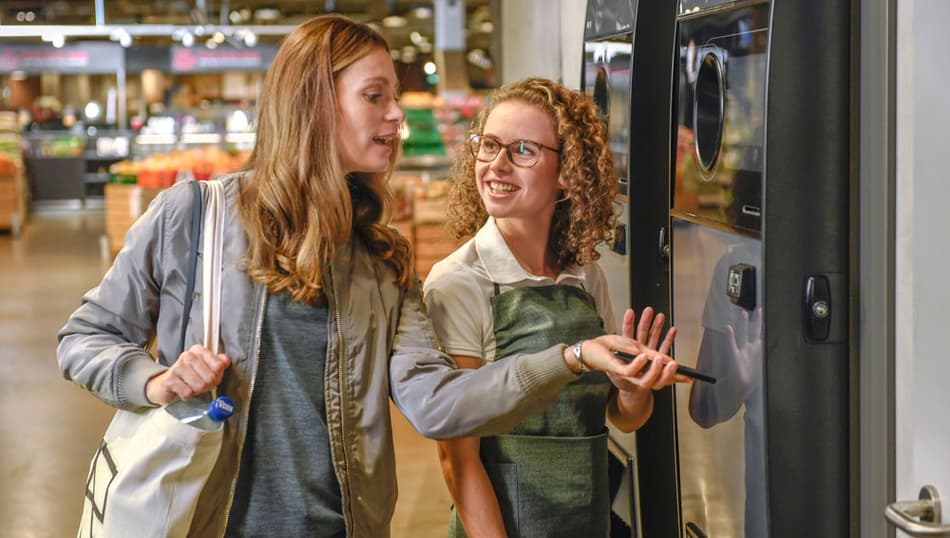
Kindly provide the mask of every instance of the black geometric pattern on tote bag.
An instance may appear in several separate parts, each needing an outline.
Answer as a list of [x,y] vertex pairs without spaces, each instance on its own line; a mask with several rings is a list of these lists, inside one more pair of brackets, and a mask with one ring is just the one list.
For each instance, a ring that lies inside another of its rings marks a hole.
[[[111,485],[117,474],[117,468],[105,441],[103,441],[95,454],[92,465],[86,484],[85,495],[91,507],[90,517],[94,517],[102,524],[108,501],[108,497]],[[109,478],[108,483],[104,484],[104,493],[101,507],[97,505],[95,494],[98,484],[96,479],[97,473],[97,469],[101,462],[109,468]],[[92,529],[91,520],[90,522],[90,530]]]

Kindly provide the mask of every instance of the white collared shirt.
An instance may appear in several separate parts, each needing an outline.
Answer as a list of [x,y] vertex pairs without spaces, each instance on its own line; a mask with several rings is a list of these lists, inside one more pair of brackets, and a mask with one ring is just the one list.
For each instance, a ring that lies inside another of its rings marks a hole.
[[501,293],[512,288],[546,286],[556,284],[570,285],[583,288],[594,298],[597,312],[604,321],[606,333],[616,333],[607,285],[602,269],[596,262],[583,266],[571,266],[562,271],[555,280],[545,276],[534,275],[526,271],[515,258],[497,227],[493,218],[489,218],[476,235],[447,257],[433,266],[424,284],[424,299],[437,334],[441,340],[444,351],[450,355],[468,356],[490,361],[495,360],[495,338],[490,299],[494,294],[494,284],[499,284]]

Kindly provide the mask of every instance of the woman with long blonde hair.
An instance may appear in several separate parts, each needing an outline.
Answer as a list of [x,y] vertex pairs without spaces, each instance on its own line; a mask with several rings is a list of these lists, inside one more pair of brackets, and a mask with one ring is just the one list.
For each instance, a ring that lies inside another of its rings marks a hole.
[[[197,505],[190,536],[387,536],[396,496],[393,445],[388,402],[390,396],[418,431],[433,438],[501,432],[551,403],[557,391],[575,377],[576,363],[560,345],[481,371],[461,370],[441,351],[423,307],[408,243],[387,225],[391,202],[386,183],[395,163],[403,114],[398,104],[398,82],[386,42],[375,30],[340,16],[320,16],[300,25],[285,39],[265,79],[258,107],[257,140],[247,170],[221,179],[226,195],[221,311],[221,354],[215,355],[201,345],[200,315],[184,311],[188,254],[194,238],[188,224],[193,204],[189,185],[176,185],[161,194],[129,232],[125,246],[98,287],[91,290],[60,333],[58,355],[62,374],[116,408],[134,410],[200,395],[217,386],[235,401],[238,412],[225,423],[223,447]],[[604,353],[589,360],[591,366],[624,375],[634,370]],[[184,336],[192,346],[179,354],[175,345],[181,317],[189,319]],[[618,337],[609,344],[632,353],[643,351],[637,342]],[[143,346],[157,334],[157,362]],[[491,391],[460,391],[470,381]]]

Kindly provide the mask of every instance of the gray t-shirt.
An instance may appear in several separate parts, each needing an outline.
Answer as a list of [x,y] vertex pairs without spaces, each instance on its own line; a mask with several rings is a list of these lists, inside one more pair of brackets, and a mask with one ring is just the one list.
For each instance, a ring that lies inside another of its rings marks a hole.
[[228,523],[226,536],[289,536],[342,537],[346,534],[339,483],[333,471],[326,420],[324,393],[324,377],[327,351],[328,311],[325,306],[315,306],[293,301],[287,293],[268,296],[262,330],[259,362],[254,389],[251,398],[248,432],[243,451],[237,485]]

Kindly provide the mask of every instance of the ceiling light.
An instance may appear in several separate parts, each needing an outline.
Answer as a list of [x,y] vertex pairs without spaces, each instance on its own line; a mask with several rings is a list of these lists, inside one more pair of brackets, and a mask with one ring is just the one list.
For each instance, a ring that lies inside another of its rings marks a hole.
[[213,38],[209,38],[206,42],[205,44],[206,48],[210,49],[214,50],[213,49],[217,48],[218,44]]
[[93,101],[89,101],[84,108],[84,116],[88,119],[96,119],[100,116],[101,112],[101,106],[97,102]]
[[190,47],[194,45],[194,41],[195,41],[194,37],[191,33],[186,31],[183,34],[181,38],[182,45],[186,47]]
[[241,13],[238,11],[231,11],[229,15],[229,20],[230,20],[232,24],[237,24],[241,22],[242,20]]
[[383,17],[382,22],[383,26],[387,28],[398,28],[406,26],[407,21],[404,17],[392,15],[392,16]]
[[274,21],[278,20],[282,16],[279,10],[272,8],[259,8],[254,11],[254,18],[259,21]]
[[427,6],[420,6],[412,9],[413,16],[419,19],[428,19],[432,17],[432,8]]
[[218,44],[222,44],[225,40],[225,35],[221,32],[216,32],[212,35],[211,39]]
[[431,75],[436,73],[437,69],[436,64],[431,61],[427,61],[423,66],[423,70],[427,75]]
[[246,47],[253,47],[258,43],[258,39],[255,33],[251,31],[247,31],[243,37],[243,41]]
[[61,48],[64,46],[65,42],[65,37],[61,34],[56,36],[51,40],[51,44],[56,48]]
[[425,42],[419,43],[418,46],[419,52],[426,54],[432,52],[433,46],[430,42],[426,41]]
[[33,11],[27,11],[25,14],[25,18],[26,22],[33,22],[35,18],[35,15]]

